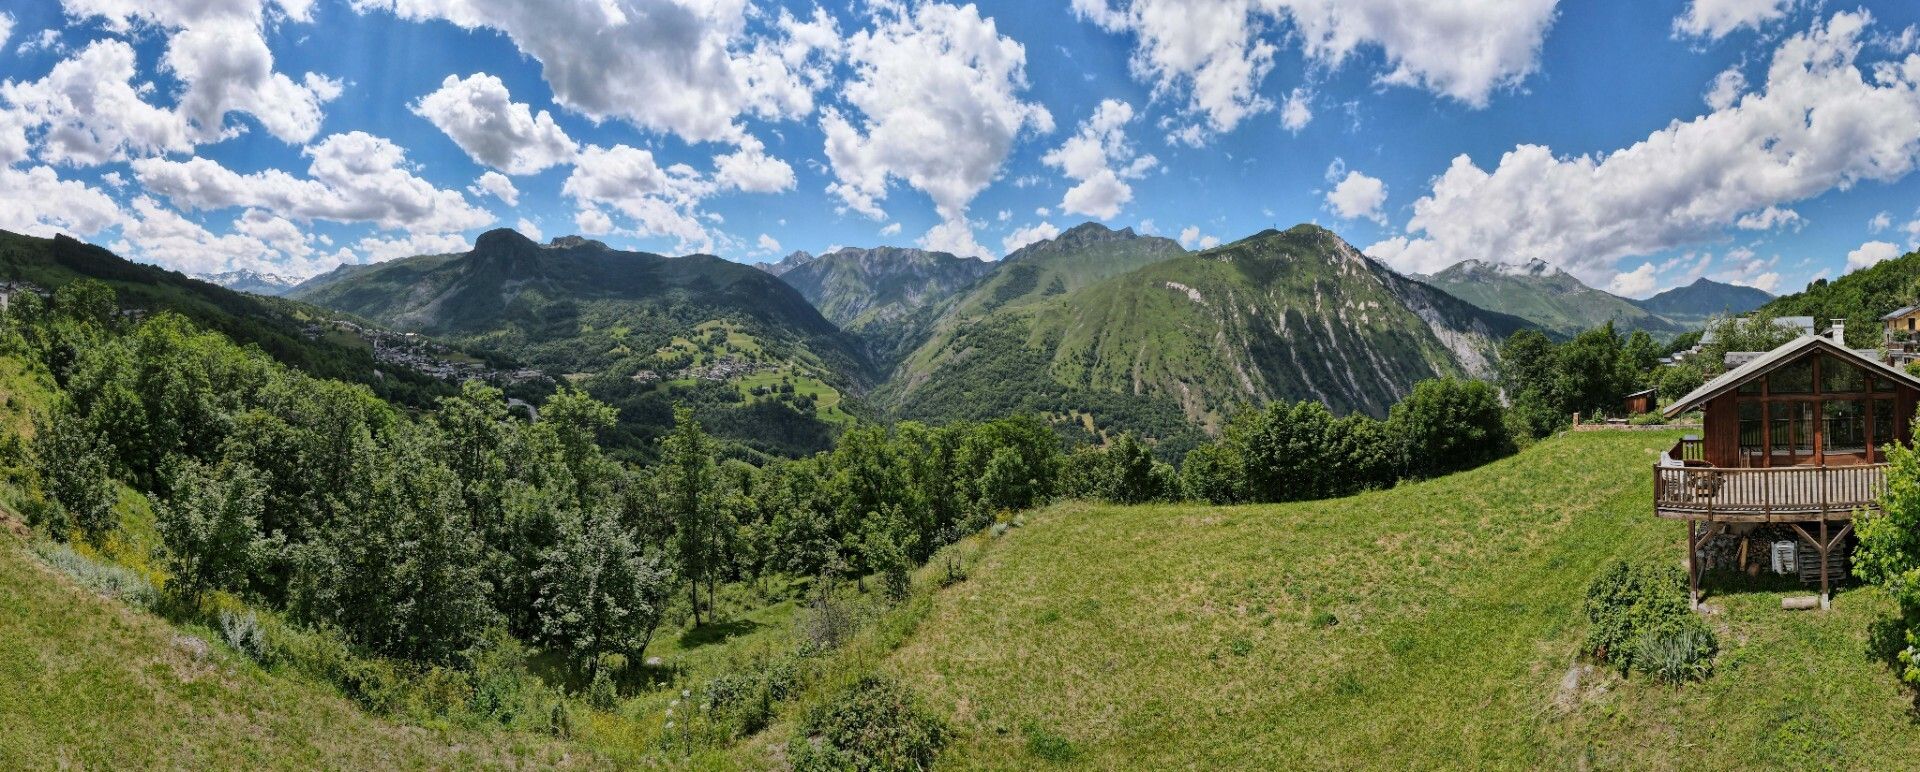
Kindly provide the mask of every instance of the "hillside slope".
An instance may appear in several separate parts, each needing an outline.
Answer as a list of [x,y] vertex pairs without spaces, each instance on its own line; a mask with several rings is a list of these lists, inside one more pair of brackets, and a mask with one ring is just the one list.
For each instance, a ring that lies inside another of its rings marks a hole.
[[1622,330],[1644,330],[1655,333],[1676,333],[1682,328],[1631,301],[1585,285],[1573,276],[1537,259],[1521,265],[1499,264],[1469,259],[1423,279],[1429,284],[1480,308],[1524,318],[1557,336],[1568,337],[1611,321]]
[[101,281],[115,290],[120,307],[150,312],[169,311],[184,315],[205,328],[225,334],[240,345],[254,345],[285,364],[317,376],[367,384],[384,398],[421,405],[452,391],[447,385],[413,370],[380,366],[366,342],[325,335],[309,336],[305,328],[311,322],[340,315],[300,303],[242,293],[158,267],[127,260],[104,248],[62,236],[39,238],[0,230],[0,280],[24,282],[50,291],[80,278]]
[[1080,288],[1037,297],[1015,293],[1013,300],[978,317],[943,321],[943,329],[899,368],[883,396],[905,416],[935,418],[972,412],[1017,410],[1088,411],[1097,425],[1152,432],[1169,421],[1216,427],[1235,405],[1301,399],[1324,401],[1336,412],[1381,414],[1419,380],[1442,375],[1488,375],[1497,343],[1525,321],[1484,311],[1374,263],[1324,228],[1302,225],[1285,232],[1269,231],[1203,253],[1164,259]]
[[305,769],[500,768],[592,765],[592,755],[537,738],[402,726],[372,717],[330,690],[264,671],[158,619],[81,590],[31,558],[10,534],[0,529],[0,679],[8,693],[0,701],[0,769],[98,768],[103,769]]
[[1550,769],[1895,768],[1920,753],[1908,694],[1889,670],[1863,656],[1869,623],[1894,607],[1877,589],[1843,590],[1830,613],[1782,613],[1777,592],[1752,589],[1709,593],[1722,648],[1713,677],[1679,688],[1575,667],[1586,625],[1582,604],[1587,581],[1614,558],[1679,560],[1680,526],[1649,515],[1651,461],[1677,434],[1569,433],[1481,469],[1341,500],[1247,507],[1061,505],[1031,516],[988,551],[966,581],[940,594],[929,617],[885,665],[953,720],[958,740],[941,761],[954,769],[1024,769],[1058,758],[1083,768]]
[[1845,334],[1849,343],[1857,347],[1873,348],[1882,345],[1881,316],[1900,308],[1920,302],[1920,250],[1848,273],[1836,279],[1816,280],[1800,292],[1780,296],[1761,306],[1761,311],[1777,315],[1812,315],[1820,325],[1837,318],[1850,321]]
[[957,294],[997,268],[995,263],[913,248],[879,247],[870,249],[846,248],[774,272],[838,327],[859,337],[875,360],[885,368],[916,343],[938,307],[955,299]]

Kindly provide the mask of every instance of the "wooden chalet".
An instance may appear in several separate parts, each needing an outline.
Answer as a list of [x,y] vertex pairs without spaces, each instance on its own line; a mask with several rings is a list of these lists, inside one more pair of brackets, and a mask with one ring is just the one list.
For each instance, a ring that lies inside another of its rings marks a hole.
[[1807,334],[1769,352],[1727,358],[1742,363],[1672,403],[1663,413],[1670,418],[1698,409],[1704,412],[1702,436],[1685,438],[1657,460],[1654,471],[1654,511],[1658,517],[1686,521],[1690,596],[1698,605],[1702,550],[1719,535],[1744,537],[1761,530],[1773,532],[1783,527],[1798,537],[1796,548],[1766,543],[1763,550],[1787,549],[1804,581],[1819,581],[1821,606],[1829,604],[1831,583],[1844,575],[1855,513],[1876,511],[1885,483],[1884,447],[1892,442],[1912,442],[1911,422],[1920,393],[1920,379],[1880,361],[1877,351],[1859,352],[1845,347],[1838,321],[1831,338]]

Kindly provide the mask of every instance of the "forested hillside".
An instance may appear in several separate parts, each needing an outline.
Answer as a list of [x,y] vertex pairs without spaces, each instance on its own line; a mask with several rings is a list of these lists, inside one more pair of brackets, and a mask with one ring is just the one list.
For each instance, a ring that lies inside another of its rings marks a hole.
[[1830,319],[1848,319],[1846,335],[1849,344],[1861,348],[1876,348],[1883,342],[1879,317],[1899,308],[1920,303],[1920,252],[1910,252],[1904,256],[1887,260],[1846,274],[1836,279],[1817,279],[1803,291],[1778,297],[1760,308],[1762,312],[1778,316],[1798,315],[1811,316],[1822,326]]
[[866,389],[878,378],[858,341],[828,322],[797,292],[773,275],[705,254],[677,258],[613,250],[595,241],[565,237],[543,246],[507,229],[483,234],[468,253],[415,256],[370,267],[345,268],[303,284],[292,296],[394,326],[500,351],[567,378],[620,410],[620,422],[610,441],[628,455],[646,455],[670,425],[673,404],[687,404],[718,433],[753,453],[796,456],[826,447],[834,427],[850,419],[842,396]]
[[308,324],[340,315],[302,304],[244,294],[160,268],[119,258],[107,249],[61,236],[47,239],[0,231],[0,280],[22,284],[15,293],[50,292],[79,279],[94,279],[115,291],[120,306],[136,314],[172,311],[244,345],[255,345],[276,360],[319,377],[365,383],[382,396],[411,404],[423,404],[452,390],[453,386],[406,368],[380,367],[365,340],[310,334]]

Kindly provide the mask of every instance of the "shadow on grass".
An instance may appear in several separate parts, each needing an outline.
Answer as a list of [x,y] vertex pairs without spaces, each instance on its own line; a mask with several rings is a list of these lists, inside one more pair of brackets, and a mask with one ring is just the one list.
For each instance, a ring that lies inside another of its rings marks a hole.
[[688,629],[678,637],[678,644],[681,649],[688,650],[716,643],[720,643],[737,636],[748,634],[761,627],[761,623],[748,619],[737,619],[721,622],[711,622]]
[[[1730,571],[1715,570],[1703,573],[1700,584],[1703,603],[1717,596],[1721,597],[1754,593],[1772,593],[1817,595],[1819,591],[1818,583],[1802,583],[1796,575],[1778,575],[1766,570],[1754,575]],[[1837,575],[1832,582],[1832,592],[1836,598],[1855,588],[1856,584]]]

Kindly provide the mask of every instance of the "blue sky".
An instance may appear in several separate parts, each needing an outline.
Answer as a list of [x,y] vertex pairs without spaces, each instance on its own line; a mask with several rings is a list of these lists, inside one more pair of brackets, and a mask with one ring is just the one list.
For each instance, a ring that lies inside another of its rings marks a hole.
[[619,246],[673,254],[703,250],[748,263],[838,246],[917,245],[992,258],[1088,219],[1166,235],[1198,247],[1300,222],[1318,222],[1403,272],[1430,272],[1462,259],[1549,261],[1600,287],[1639,297],[1704,276],[1785,292],[1912,249],[1920,242],[1920,7],[1913,3],[1756,0],[1423,2],[1419,0],[1090,0],[1035,2],[825,4],[739,0],[355,0],[25,0],[0,14],[0,228],[69,233],[189,273],[246,268],[306,276],[337,264],[459,249],[489,227],[518,227],[547,238],[581,232]]

